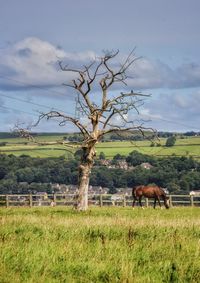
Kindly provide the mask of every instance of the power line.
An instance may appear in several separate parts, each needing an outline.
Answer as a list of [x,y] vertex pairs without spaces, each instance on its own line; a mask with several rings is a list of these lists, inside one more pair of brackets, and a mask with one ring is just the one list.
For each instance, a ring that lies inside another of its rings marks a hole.
[[[156,117],[152,117],[151,115],[140,114],[143,116],[148,118],[149,119],[153,119],[161,121],[178,125],[189,128],[190,129],[195,129],[199,131],[200,131],[200,129],[196,127],[179,122],[161,118]],[[73,113],[67,112],[64,111],[56,108],[51,107],[37,103],[31,102],[27,100],[24,100],[19,98],[15,98],[11,96],[6,95],[2,93],[0,93],[1,95],[5,97],[23,102],[37,106],[43,107],[47,109],[51,109],[59,111],[72,115],[74,115]],[[4,78],[8,80],[13,81],[26,86],[33,87],[40,89],[44,91],[50,91],[50,92],[59,94],[63,95],[65,94],[57,91],[52,91],[52,90],[45,87],[40,87],[35,85],[29,84],[25,84],[27,83],[18,80],[9,78],[10,77],[5,76],[0,73],[0,77]],[[75,113],[78,118],[79,116],[79,115],[78,111],[80,111],[80,109],[78,109],[77,102],[77,100],[76,99]],[[25,111],[17,110],[18,111],[26,113]]]
[[[52,108],[49,106],[44,105],[37,103],[31,102],[27,100],[24,100],[19,98],[15,98],[11,96],[6,95],[2,93],[0,93],[1,95],[10,99],[12,99],[23,102],[37,106],[43,107],[47,109],[55,110],[72,115],[74,115],[74,114],[70,112],[66,112],[58,109],[56,108]],[[154,117],[155,120],[159,120],[164,121],[168,123],[172,123],[174,124],[181,125],[190,129],[195,129],[200,131],[200,129],[196,127],[192,127],[191,125],[188,125],[174,121],[164,119],[160,118],[156,118]],[[9,110],[17,111],[22,113],[29,114],[33,115],[38,117],[39,116],[33,113],[18,109],[10,107],[2,106],[0,106],[2,108]],[[147,115],[143,115],[141,116],[145,116],[149,118],[153,118],[152,117]],[[76,106],[77,108],[77,105]]]
[[0,73],[0,77],[14,82],[25,86],[39,89],[43,91],[47,91],[55,94],[55,93],[63,96],[64,94],[65,96],[65,93],[59,92],[55,90],[52,90],[48,88],[43,86],[43,87],[31,84],[28,84],[24,82],[14,79],[8,77]]
[[[50,88],[35,86],[37,85],[28,84],[24,82],[14,79],[8,77],[3,75],[0,72],[0,77],[8,80],[13,81],[28,87],[32,87],[40,89],[44,91],[47,91],[55,94],[56,93],[61,95],[65,95],[65,94],[54,90],[48,89]],[[1,92],[0,94],[5,97],[16,100],[27,103],[37,106],[43,107],[47,109],[56,110],[60,112],[67,113],[65,114],[75,115],[72,113],[61,110],[57,108],[51,107],[37,103],[31,102],[30,101],[21,99],[6,95]],[[70,100],[72,100],[71,98]]]
[[8,107],[0,105],[0,109],[1,108],[8,110],[11,110],[15,112],[19,112],[30,115],[35,116],[38,118],[39,116],[36,114],[22,110],[17,109],[12,107]]
[[41,104],[33,102],[19,98],[18,98],[4,94],[5,93],[0,92],[0,95],[10,99],[16,100],[22,102],[28,103],[29,104],[33,104],[31,105],[42,107],[48,109],[60,111],[67,114],[74,115],[73,113],[68,112],[55,108]]
[[0,104],[0,108],[1,108],[5,109],[19,112],[27,114],[31,115],[30,114],[34,116],[38,116],[37,117],[39,116],[37,115],[36,114],[25,111],[10,107],[2,106]]
[[186,127],[190,129],[195,129],[199,131],[200,131],[200,128],[199,128],[189,125],[179,122],[166,119],[155,117],[153,117],[150,115],[141,114],[141,116],[143,116],[149,119],[152,119],[153,122],[153,119],[158,120],[169,123],[175,124]]

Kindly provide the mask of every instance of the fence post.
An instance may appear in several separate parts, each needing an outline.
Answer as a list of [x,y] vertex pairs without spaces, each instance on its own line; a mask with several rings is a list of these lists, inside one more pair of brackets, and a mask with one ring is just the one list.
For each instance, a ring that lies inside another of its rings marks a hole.
[[9,206],[9,197],[10,196],[6,195],[6,208],[10,207]]
[[194,198],[191,194],[190,198],[190,202],[191,206],[194,206]]
[[53,197],[53,201],[56,206],[56,194],[54,192]]
[[29,194],[29,204],[31,208],[33,204],[32,198],[32,194]]
[[123,198],[123,207],[126,207],[126,195],[124,193]]
[[150,206],[149,205],[149,199],[147,198],[145,199],[146,207]]
[[100,194],[100,207],[104,206],[103,205],[103,201],[102,194]]
[[169,195],[169,206],[172,207],[173,206],[172,197],[173,196]]

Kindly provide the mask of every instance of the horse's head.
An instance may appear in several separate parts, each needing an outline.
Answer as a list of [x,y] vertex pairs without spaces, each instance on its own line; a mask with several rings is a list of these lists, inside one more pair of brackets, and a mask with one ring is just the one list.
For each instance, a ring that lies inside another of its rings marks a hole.
[[169,192],[167,188],[161,188],[165,193],[167,196],[169,193]]
[[169,196],[166,196],[165,206],[168,210],[170,207],[170,201]]

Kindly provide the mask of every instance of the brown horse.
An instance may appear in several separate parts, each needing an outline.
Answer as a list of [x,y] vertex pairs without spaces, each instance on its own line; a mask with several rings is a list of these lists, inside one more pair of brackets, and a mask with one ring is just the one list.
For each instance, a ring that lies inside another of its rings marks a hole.
[[138,200],[141,207],[142,207],[142,201],[141,203],[142,197],[151,198],[155,199],[154,200],[154,210],[156,206],[156,202],[157,200],[161,208],[160,198],[161,199],[165,202],[164,203],[165,206],[168,210],[169,206],[169,199],[163,189],[157,186],[145,186],[141,185],[133,188],[132,192],[133,198],[133,202],[132,207],[134,207],[136,200]]

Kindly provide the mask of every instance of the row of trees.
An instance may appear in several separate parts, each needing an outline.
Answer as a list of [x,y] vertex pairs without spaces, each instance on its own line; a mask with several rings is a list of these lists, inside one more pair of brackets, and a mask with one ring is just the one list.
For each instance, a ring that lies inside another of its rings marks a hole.
[[[163,158],[156,158],[152,156],[142,154],[136,151],[132,151],[126,159],[126,160],[130,166],[134,166],[134,169],[132,170],[117,172],[118,177],[117,180],[113,177],[113,183],[116,187],[116,182],[123,187],[125,185],[130,186],[142,184],[156,184],[162,187],[167,187],[171,193],[187,193],[191,190],[200,188],[200,163],[196,161],[192,158],[182,157],[177,157],[175,156]],[[147,162],[153,166],[148,170],[141,167],[141,163],[142,164]],[[119,160],[124,158],[118,154],[113,158],[113,163],[116,163],[116,159]]]
[[[128,132],[130,133],[125,133],[106,135],[101,139],[102,142],[107,141],[126,141],[124,140],[131,141],[135,141],[150,140],[154,140],[155,136],[155,134],[151,132],[150,132],[145,135],[143,135],[140,133],[137,134],[133,132],[134,133]],[[167,138],[166,142],[166,146],[172,146],[175,144],[176,140],[176,136],[174,133],[164,132],[158,132],[158,137],[162,137]],[[64,140],[67,140],[71,142],[82,142],[83,140],[82,136],[80,134],[76,133],[68,136],[64,136]]]
[[[125,158],[129,166],[134,168],[127,170],[116,168],[109,168],[105,166],[102,166],[100,160],[97,160],[92,171],[90,181],[90,185],[97,186],[108,187],[111,193],[116,192],[118,188],[123,188],[130,187],[141,184],[149,184],[154,183],[160,186],[168,188],[171,193],[180,192],[188,193],[191,190],[200,188],[200,163],[191,158],[173,156],[161,159],[142,154],[136,151],[132,151],[126,158],[118,154],[114,157],[112,162],[116,165],[121,160]],[[58,158],[48,158],[44,159],[36,158],[32,158],[28,156],[23,156],[17,157],[13,155],[0,155],[0,194],[13,193],[27,193],[31,191],[45,191],[49,193],[52,193],[50,183],[71,184],[77,185],[78,181],[78,165],[80,161],[80,155],[76,154],[76,158],[72,160],[66,160],[62,157]],[[153,166],[148,170],[141,167],[144,162],[150,163]],[[30,184],[29,186],[25,185],[24,182]]]

